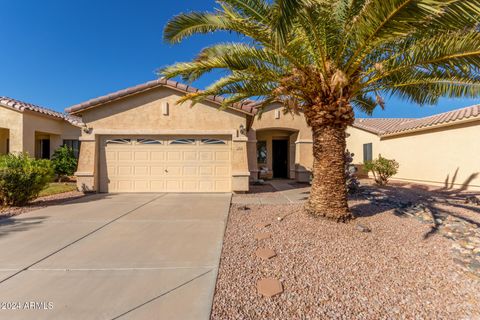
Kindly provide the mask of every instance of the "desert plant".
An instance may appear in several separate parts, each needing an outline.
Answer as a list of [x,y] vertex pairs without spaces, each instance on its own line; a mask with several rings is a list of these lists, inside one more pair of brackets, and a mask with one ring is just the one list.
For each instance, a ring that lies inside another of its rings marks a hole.
[[64,145],[55,150],[53,154],[51,159],[54,171],[57,176],[59,181],[61,182],[62,178],[66,176],[70,176],[73,175],[77,167],[77,160],[74,154],[74,150],[69,147]]
[[372,172],[375,182],[379,185],[386,185],[391,177],[397,173],[399,166],[398,162],[392,159],[388,159],[383,157],[379,155],[378,159],[373,159],[375,160],[365,162],[365,166],[364,167],[367,172]]
[[178,102],[198,102],[213,96],[226,96],[221,105],[225,108],[236,102],[242,103],[251,98],[260,100],[256,106],[260,112],[274,102],[282,103],[286,111],[295,114],[302,113],[312,130],[314,163],[312,187],[306,209],[310,214],[342,221],[352,218],[347,201],[345,169],[346,128],[354,123],[354,108],[370,113],[378,106],[385,107],[383,96],[395,96],[420,104],[435,104],[440,97],[477,97],[480,93],[480,34],[477,29],[480,16],[479,0],[218,0],[219,9],[211,12],[187,12],[174,17],[165,27],[164,38],[171,43],[177,43],[193,35],[227,31],[238,35],[241,42],[222,43],[205,48],[191,62],[179,63],[161,70],[159,75],[169,78],[180,76],[186,81],[192,82],[216,70],[224,76],[203,91],[193,92],[181,98]]
[[346,188],[348,193],[354,193],[359,189],[360,185],[360,184],[357,177],[357,169],[353,164],[353,160],[354,154],[349,152],[349,150],[346,150],[345,155],[345,166],[346,184]]
[[25,205],[30,201],[36,198],[41,190],[45,188],[53,179],[54,173],[50,160],[38,160],[31,158],[26,154],[21,154],[15,155],[11,154],[0,157],[0,202],[5,205],[21,206]]

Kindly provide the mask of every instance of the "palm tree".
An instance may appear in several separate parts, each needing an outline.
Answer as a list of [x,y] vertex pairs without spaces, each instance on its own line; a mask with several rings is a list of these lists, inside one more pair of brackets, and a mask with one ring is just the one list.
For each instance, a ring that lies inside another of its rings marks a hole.
[[217,9],[212,12],[193,12],[181,14],[171,19],[165,27],[164,38],[171,43],[177,43],[190,36],[221,31],[234,32],[242,37],[241,42],[221,43],[203,49],[193,61],[172,65],[161,70],[160,74],[168,78],[180,76],[186,81],[193,81],[213,70],[225,70],[226,75],[209,86],[205,91],[189,94],[182,101],[198,102],[210,95],[225,95],[224,106],[251,98],[261,98],[260,109],[275,101],[282,102],[286,111],[294,113],[303,112],[312,131],[314,159],[312,189],[306,208],[309,213],[342,221],[352,217],[348,207],[345,186],[345,166],[346,128],[354,122],[354,108],[370,114],[377,106],[384,107],[383,97],[393,95],[418,104],[435,104],[440,97],[474,97],[480,94],[480,36],[478,30],[480,14],[480,0],[219,0]]

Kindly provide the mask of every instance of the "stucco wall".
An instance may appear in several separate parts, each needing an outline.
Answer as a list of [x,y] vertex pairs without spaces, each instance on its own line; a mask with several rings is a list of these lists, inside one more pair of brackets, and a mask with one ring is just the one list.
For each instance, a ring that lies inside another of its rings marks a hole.
[[[269,106],[264,109],[261,115],[256,117],[249,134],[249,140],[250,144],[249,153],[249,169],[251,173],[252,179],[256,179],[258,169],[256,149],[256,141],[267,141],[267,154],[272,155],[271,143],[272,139],[284,137],[283,138],[289,139],[290,150],[288,155],[289,161],[290,178],[305,182],[309,180],[310,173],[309,172],[313,164],[312,143],[312,135],[311,130],[307,125],[303,113],[291,115],[290,113],[284,114],[281,105],[277,103]],[[267,157],[267,168],[272,171],[272,157]]]
[[355,164],[363,164],[363,145],[368,143],[372,143],[372,154],[373,158],[377,158],[380,151],[379,147],[380,139],[377,135],[370,132],[353,127],[348,127],[347,132],[349,135],[347,139],[347,148],[349,152],[354,153],[353,162]]
[[23,150],[31,155],[35,155],[35,137],[41,134],[48,136],[50,139],[50,155],[63,143],[63,139],[79,139],[81,129],[72,125],[61,119],[44,116],[35,112],[31,112],[25,111],[23,114]]
[[[219,106],[209,102],[199,103],[191,107],[189,103],[179,105],[175,103],[185,94],[173,89],[163,87],[154,89],[102,105],[96,108],[88,109],[81,112],[82,120],[91,131],[87,133],[83,132],[78,171],[82,177],[78,180],[82,188],[90,190],[97,190],[98,183],[97,179],[98,163],[98,137],[105,135],[132,135],[136,134],[163,135],[213,135],[217,134],[228,135],[232,137],[232,184],[234,191],[248,191],[248,180],[249,176],[247,158],[247,138],[239,133],[240,126],[247,127],[247,115],[238,111],[230,110],[219,110]],[[168,103],[168,114],[164,115],[164,107]]]
[[432,184],[449,188],[466,188],[480,190],[480,121],[465,124],[440,128],[434,130],[422,131],[411,134],[382,139],[377,150],[385,157],[394,159],[400,163],[399,173],[394,178],[422,183]]
[[23,113],[4,107],[0,107],[0,128],[10,129],[9,130],[10,148],[10,152],[15,153],[22,152],[24,143],[23,138]]

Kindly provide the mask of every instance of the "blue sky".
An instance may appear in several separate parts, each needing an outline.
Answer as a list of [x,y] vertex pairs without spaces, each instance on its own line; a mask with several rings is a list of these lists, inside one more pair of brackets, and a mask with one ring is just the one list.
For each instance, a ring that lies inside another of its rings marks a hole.
[[[68,106],[111,92],[151,80],[156,78],[155,70],[160,67],[181,61],[188,61],[202,48],[216,42],[233,39],[233,35],[223,34],[194,37],[176,45],[166,44],[162,39],[162,31],[165,24],[171,17],[179,13],[194,10],[211,10],[215,5],[214,0],[184,0],[176,1],[154,0],[79,0],[75,1],[55,0],[0,0],[1,23],[0,38],[2,45],[0,52],[0,95],[4,95],[61,111]],[[388,99],[386,111],[377,110],[373,117],[417,117],[426,116],[474,104],[480,102],[480,99],[443,99],[438,105],[421,107],[396,99]],[[203,78],[193,84],[200,88],[204,88],[214,79],[214,75]]]

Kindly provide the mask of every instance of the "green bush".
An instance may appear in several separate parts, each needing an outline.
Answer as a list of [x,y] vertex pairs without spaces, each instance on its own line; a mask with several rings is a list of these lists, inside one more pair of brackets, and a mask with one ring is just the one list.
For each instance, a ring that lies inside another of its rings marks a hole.
[[0,156],[0,202],[4,205],[22,206],[26,204],[37,197],[40,191],[46,187],[52,180],[54,176],[54,172],[50,160],[38,160],[30,158],[27,154],[11,155]]
[[77,160],[74,154],[74,150],[67,146],[62,146],[55,150],[54,154],[53,154],[51,159],[55,174],[59,177],[60,181],[63,176],[69,176],[73,175],[77,167]]
[[374,177],[376,183],[380,185],[387,185],[389,178],[396,174],[398,172],[399,164],[394,160],[388,159],[383,157],[379,154],[379,158],[372,161],[366,161],[364,167],[367,172],[371,171]]

